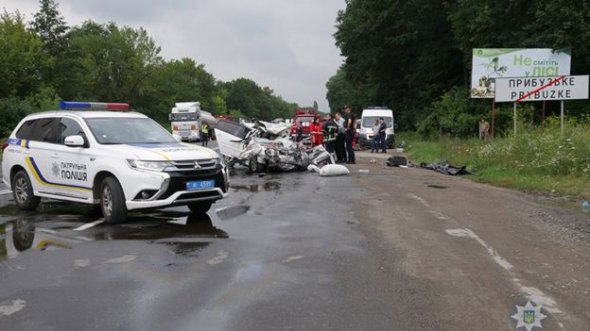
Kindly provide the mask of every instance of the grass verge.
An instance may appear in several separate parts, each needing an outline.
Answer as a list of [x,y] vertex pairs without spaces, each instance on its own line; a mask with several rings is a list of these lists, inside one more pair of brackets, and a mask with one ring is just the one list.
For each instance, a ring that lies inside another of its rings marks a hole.
[[562,135],[558,121],[552,119],[542,128],[523,126],[516,138],[511,135],[488,141],[481,141],[477,139],[457,139],[449,137],[439,137],[435,139],[426,139],[414,133],[401,133],[396,141],[404,142],[409,159],[416,163],[428,163],[446,160],[456,166],[466,165],[473,175],[469,176],[474,180],[498,186],[522,190],[528,192],[590,199],[590,121],[571,120],[567,125],[565,131]]

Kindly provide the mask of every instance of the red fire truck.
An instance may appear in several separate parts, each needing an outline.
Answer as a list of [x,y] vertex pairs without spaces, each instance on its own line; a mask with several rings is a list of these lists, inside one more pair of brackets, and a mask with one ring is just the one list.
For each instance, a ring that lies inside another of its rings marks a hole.
[[291,136],[295,139],[297,135],[297,122],[301,125],[303,133],[303,137],[305,138],[309,137],[310,133],[310,126],[313,120],[317,118],[320,122],[320,124],[323,124],[323,120],[319,114],[312,108],[297,108],[294,116],[292,120],[293,124],[291,128]]

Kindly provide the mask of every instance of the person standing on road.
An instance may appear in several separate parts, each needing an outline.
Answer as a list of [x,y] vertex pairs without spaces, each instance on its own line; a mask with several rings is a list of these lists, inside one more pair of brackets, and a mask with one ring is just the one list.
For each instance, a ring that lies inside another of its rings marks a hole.
[[378,133],[380,137],[379,139],[381,144],[382,150],[383,153],[387,153],[387,149],[386,134],[387,126],[385,123],[384,118],[380,118],[379,120],[380,124],[379,128]]
[[378,151],[381,146],[380,139],[380,131],[379,133],[380,126],[380,122],[377,118],[374,125],[372,129],[373,134],[371,146],[371,153],[373,153],[377,150]]
[[298,119],[295,123],[296,132],[296,136],[295,140],[298,144],[299,143],[303,140],[303,130],[301,122]]
[[337,123],[333,119],[331,114],[326,114],[326,121],[323,126],[323,132],[325,133],[325,137],[324,141],[325,141],[326,150],[331,154],[335,153],[336,147],[336,141],[338,133],[339,128]]
[[323,138],[322,127],[320,124],[320,120],[317,118],[315,118],[310,126],[310,131],[312,147],[318,146],[323,144]]
[[202,146],[206,147],[207,145],[208,147],[209,135],[209,126],[206,124],[208,123],[202,123],[201,128],[201,136]]
[[346,160],[345,139],[346,134],[345,131],[345,126],[344,128],[345,121],[341,114],[338,111],[335,115],[335,121],[338,126],[338,133],[336,139],[336,143],[335,150],[337,158],[337,163],[346,163],[347,159]]
[[347,155],[347,164],[355,164],[355,154],[353,145],[353,141],[355,136],[355,124],[356,120],[354,115],[353,115],[349,106],[345,106],[344,110],[346,115],[345,120],[345,140]]

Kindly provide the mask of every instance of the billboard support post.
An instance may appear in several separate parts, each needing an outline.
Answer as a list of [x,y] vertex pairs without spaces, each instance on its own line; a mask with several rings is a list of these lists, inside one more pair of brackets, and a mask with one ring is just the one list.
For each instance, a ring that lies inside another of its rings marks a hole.
[[517,133],[517,104],[518,103],[514,102],[513,107],[513,126],[514,136],[516,139]]
[[545,122],[546,106],[546,101],[543,101],[542,105],[541,122],[543,126]]
[[496,104],[495,99],[492,99],[492,112],[491,117],[492,115],[491,122],[491,137],[494,138],[495,136],[495,126],[496,108]]
[[561,129],[561,133],[563,136],[564,130],[564,114],[565,116],[564,111],[564,100],[561,100],[560,105],[561,110],[560,113]]

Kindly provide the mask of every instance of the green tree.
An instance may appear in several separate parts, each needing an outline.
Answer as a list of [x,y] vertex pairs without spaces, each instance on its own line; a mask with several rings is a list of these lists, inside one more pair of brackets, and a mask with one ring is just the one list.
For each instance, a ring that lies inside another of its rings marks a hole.
[[66,94],[70,96],[94,100],[136,102],[142,93],[143,87],[149,77],[162,60],[159,55],[160,49],[143,28],[133,29],[129,27],[119,28],[115,23],[101,24],[91,21],[86,21],[82,26],[73,28],[70,32],[71,44],[71,55],[77,59],[76,65],[71,68],[70,74],[76,82]]
[[434,100],[447,90],[463,81],[462,54],[457,48],[447,16],[448,11],[447,3],[425,0],[400,1],[388,0],[348,0],[346,9],[338,15],[335,37],[337,45],[346,59],[343,66],[345,78],[360,95],[355,99],[368,105],[385,105],[391,107],[398,115],[398,121],[402,127],[409,128],[414,127],[419,114],[423,110]]
[[27,30],[22,15],[18,12],[11,14],[5,11],[0,16],[0,99],[11,96],[24,97],[39,90],[42,83],[41,70],[44,64],[44,58],[42,52],[42,44],[40,39],[32,32]]
[[155,67],[154,72],[149,78],[142,90],[138,100],[134,104],[135,107],[161,122],[167,121],[168,114],[176,102],[200,101],[202,109],[209,111],[214,106],[217,89],[215,80],[212,74],[208,73],[203,66],[198,64],[193,60],[188,58],[178,60],[173,60],[162,63]]
[[43,44],[44,60],[44,64],[42,68],[43,83],[58,89],[62,86],[70,83],[68,80],[68,70],[70,66],[71,60],[66,54],[68,40],[66,34],[69,28],[66,24],[64,18],[60,15],[57,4],[52,0],[40,0],[40,10],[34,15],[34,19],[31,23],[32,30],[38,35]]
[[44,50],[49,54],[53,56],[59,55],[67,45],[66,33],[69,29],[65,22],[64,18],[60,15],[57,3],[53,0],[40,0],[40,10],[34,15],[34,19],[31,25],[33,29],[39,36],[44,46]]

